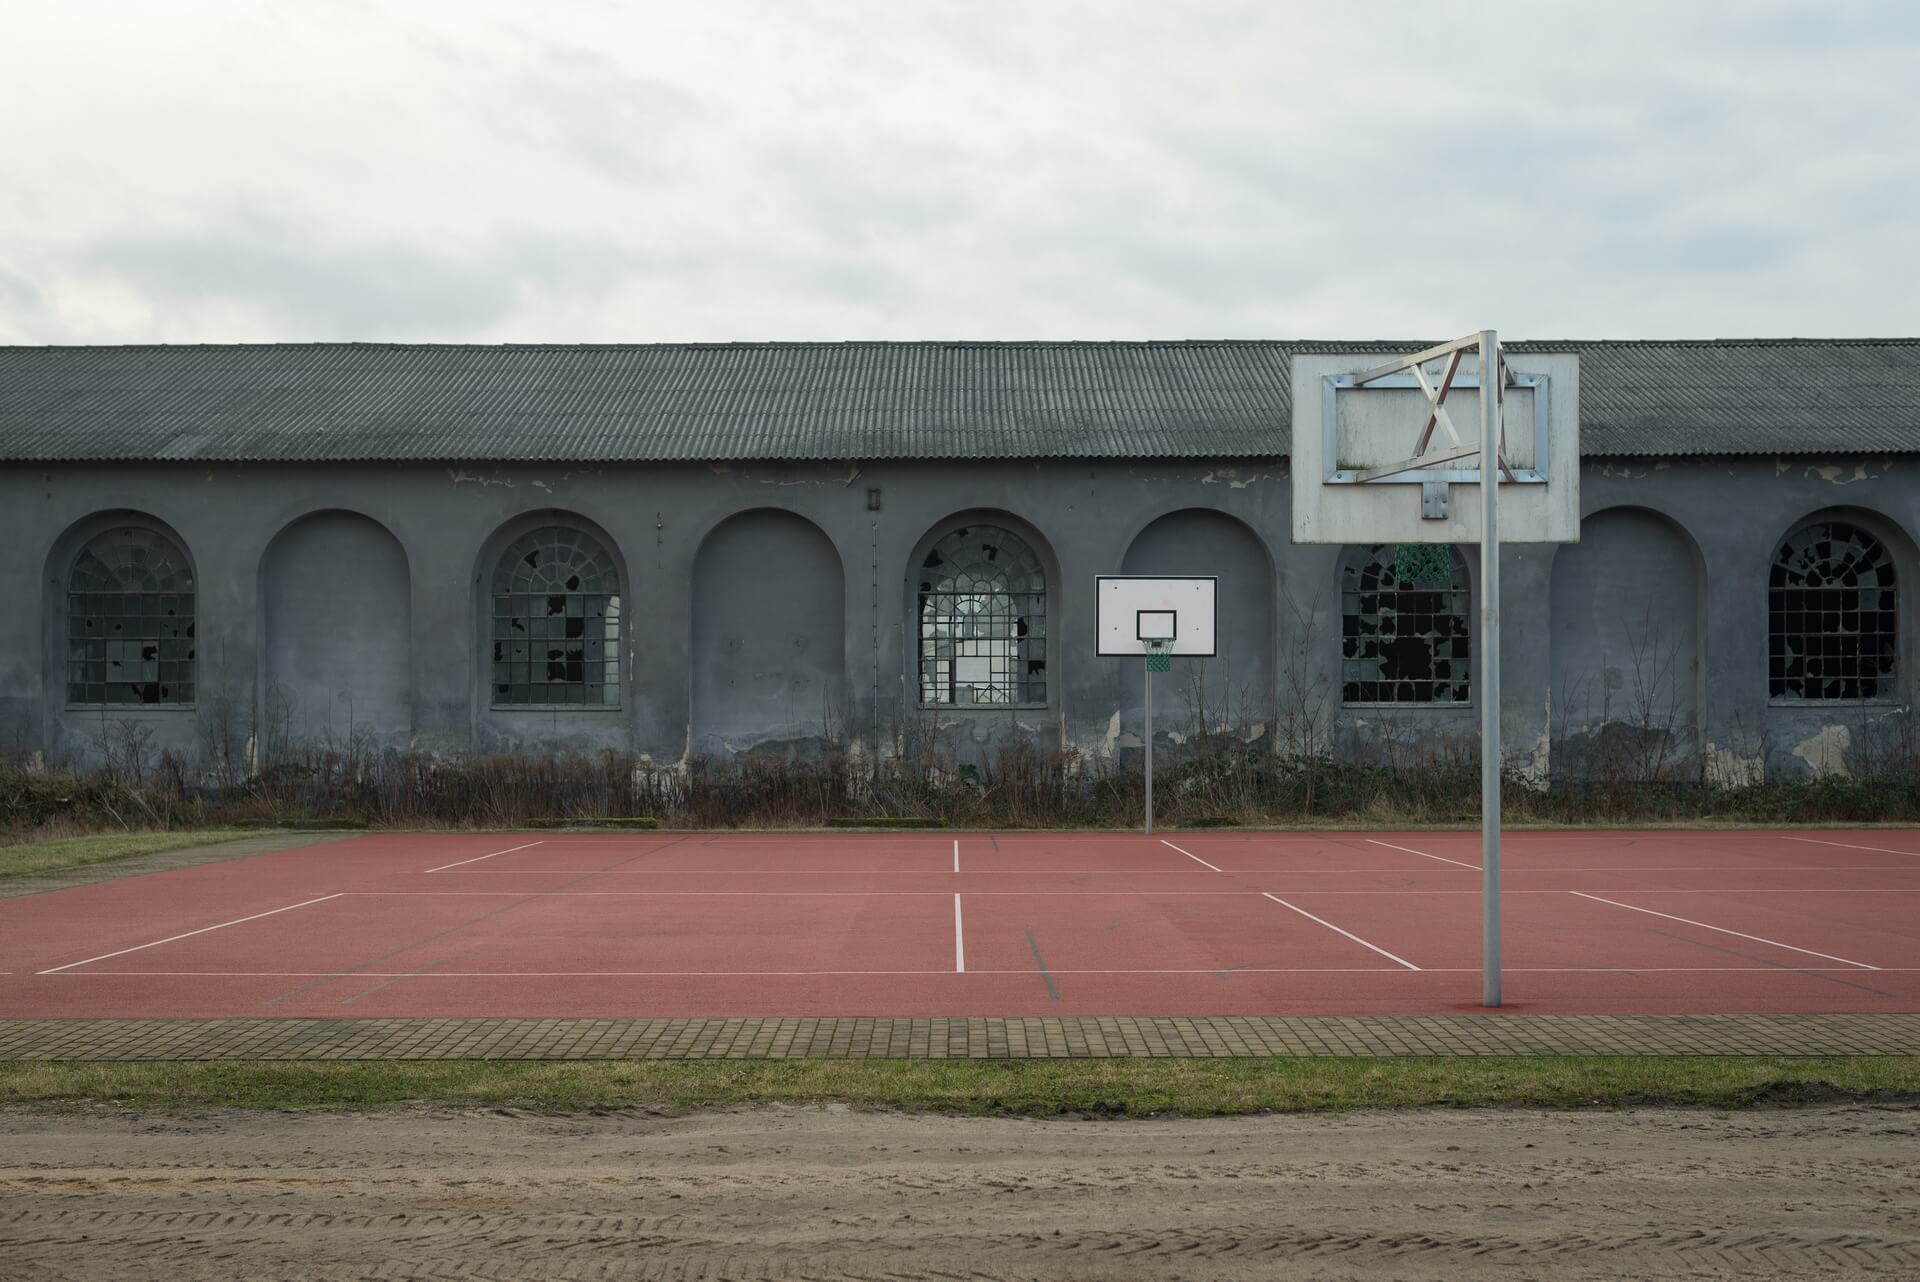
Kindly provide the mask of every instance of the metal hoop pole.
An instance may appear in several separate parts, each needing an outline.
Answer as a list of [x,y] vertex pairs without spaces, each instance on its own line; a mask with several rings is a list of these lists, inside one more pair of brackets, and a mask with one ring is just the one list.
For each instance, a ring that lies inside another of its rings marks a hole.
[[1494,330],[1480,332],[1479,366],[1481,411],[1480,494],[1482,508],[1480,640],[1481,652],[1481,781],[1483,901],[1483,1006],[1494,1009],[1502,1006],[1500,865],[1501,851],[1501,783],[1499,627],[1500,549],[1498,515],[1500,425],[1497,338]]
[[1153,797],[1153,762],[1154,750],[1152,708],[1153,669],[1150,656],[1143,656],[1144,710],[1144,734],[1143,743],[1145,786],[1144,825],[1145,833],[1150,836],[1153,831],[1154,806]]

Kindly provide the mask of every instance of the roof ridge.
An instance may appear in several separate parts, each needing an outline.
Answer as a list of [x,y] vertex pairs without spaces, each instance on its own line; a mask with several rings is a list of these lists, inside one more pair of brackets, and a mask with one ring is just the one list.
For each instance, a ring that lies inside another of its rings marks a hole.
[[[332,340],[211,343],[0,344],[0,351],[21,352],[328,350],[469,351],[621,351],[647,349],[712,350],[825,350],[855,348],[966,348],[1081,348],[1308,347],[1322,349],[1416,347],[1442,341],[1429,338],[1295,338],[1077,339],[971,339],[715,340],[636,342],[505,342],[501,343]],[[1517,346],[1542,348],[1651,347],[1779,347],[1920,346],[1920,336],[1850,337],[1789,337],[1727,338],[1511,338],[1506,341]]]

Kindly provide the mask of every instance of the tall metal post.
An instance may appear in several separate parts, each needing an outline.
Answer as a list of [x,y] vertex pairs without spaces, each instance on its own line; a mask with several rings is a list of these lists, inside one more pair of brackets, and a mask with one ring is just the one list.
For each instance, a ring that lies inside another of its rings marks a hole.
[[1143,744],[1144,754],[1145,797],[1144,812],[1146,834],[1150,835],[1153,830],[1154,804],[1153,799],[1153,764],[1154,750],[1152,708],[1152,670],[1150,658],[1143,658],[1144,706],[1144,731]]
[[1493,329],[1480,332],[1479,372],[1481,407],[1480,494],[1482,516],[1480,630],[1481,664],[1481,782],[1483,902],[1483,1007],[1496,1008],[1502,1006],[1500,868],[1501,838],[1500,662],[1499,562],[1500,547],[1498,519],[1500,395],[1497,337]]

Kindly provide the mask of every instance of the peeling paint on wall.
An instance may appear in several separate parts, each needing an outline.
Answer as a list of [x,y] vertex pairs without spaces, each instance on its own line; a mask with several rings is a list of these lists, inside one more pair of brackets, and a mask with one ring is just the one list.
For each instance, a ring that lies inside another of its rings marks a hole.
[[1227,484],[1231,488],[1237,490],[1245,489],[1261,481],[1286,479],[1271,473],[1261,472],[1251,473],[1242,478],[1238,468],[1219,468],[1205,473],[1199,479],[1199,483],[1205,485]]
[[513,488],[514,481],[496,472],[491,476],[468,472],[464,469],[456,466],[451,466],[446,469],[452,482],[457,485],[464,483],[472,483],[484,488],[490,486],[502,486],[508,488]]
[[1842,486],[1882,477],[1891,472],[1895,461],[1889,458],[1862,461],[1828,462],[1810,462],[1805,459],[1783,458],[1776,459],[1776,475],[1782,475],[1797,470],[1806,478],[1818,478],[1830,484]]
[[1851,740],[1849,727],[1842,725],[1827,725],[1793,747],[1792,754],[1808,763],[1816,777],[1829,776],[1847,777],[1849,773],[1847,761]]
[[1764,759],[1759,756],[1748,756],[1733,752],[1709,741],[1704,746],[1704,770],[1708,782],[1723,787],[1743,787],[1756,786],[1763,782],[1765,776]]
[[[1528,788],[1535,791],[1545,791],[1549,785],[1551,757],[1551,732],[1542,728],[1530,750],[1515,751],[1511,757],[1512,773]],[[1549,697],[1541,723],[1543,727],[1551,727],[1551,701]]]

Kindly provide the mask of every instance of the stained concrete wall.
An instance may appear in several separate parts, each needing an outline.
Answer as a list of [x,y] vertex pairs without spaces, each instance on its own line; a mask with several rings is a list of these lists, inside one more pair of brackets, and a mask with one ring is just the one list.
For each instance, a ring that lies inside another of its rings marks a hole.
[[335,510],[300,518],[274,538],[261,561],[259,594],[264,655],[261,728],[270,742],[345,744],[364,740],[378,746],[405,746],[412,733],[410,674],[411,588],[406,556],[398,541],[378,523],[356,513]]
[[825,533],[804,518],[775,509],[758,509],[726,519],[701,541],[692,577],[691,742],[695,752],[725,757],[749,750],[806,753],[827,749],[842,735],[847,703],[845,673],[845,578],[839,555]]
[[[612,746],[678,761],[694,747],[695,589],[701,546],[730,516],[772,508],[814,525],[840,562],[843,580],[839,675],[846,688],[845,735],[878,752],[897,751],[925,727],[954,752],[977,755],[1010,740],[1108,753],[1118,750],[1139,673],[1093,655],[1094,576],[1122,569],[1137,538],[1162,518],[1199,509],[1243,526],[1273,566],[1275,703],[1286,709],[1293,686],[1307,686],[1335,739],[1350,745],[1472,743],[1475,708],[1344,709],[1337,706],[1339,549],[1290,543],[1285,462],[1250,459],[1236,463],[747,464],[673,467],[96,465],[0,469],[0,540],[15,553],[1,562],[0,663],[0,743],[76,761],[92,753],[102,716],[67,708],[58,675],[66,571],[82,537],[118,512],[137,512],[175,533],[196,565],[201,641],[196,707],[116,710],[112,718],[151,727],[156,743],[193,750],[205,722],[224,709],[258,737],[265,672],[263,566],[276,535],[313,513],[349,509],[389,530],[407,560],[411,744],[421,751]],[[1849,458],[1586,461],[1581,505],[1588,515],[1631,506],[1657,514],[1696,546],[1705,602],[1698,626],[1700,754],[1704,769],[1730,779],[1760,768],[1809,771],[1821,752],[1844,763],[1905,725],[1912,674],[1920,472],[1907,459]],[[578,522],[602,536],[621,565],[629,654],[619,707],[572,711],[495,709],[484,696],[485,592],[493,558],[521,528],[552,518]],[[914,559],[948,522],[988,513],[1029,539],[1049,566],[1050,679],[1046,706],[1015,709],[922,709],[914,680],[911,588]],[[1885,536],[1903,578],[1901,675],[1895,696],[1845,708],[1783,704],[1766,694],[1766,582],[1773,549],[1792,526],[1822,513],[1849,514]],[[1504,737],[1515,765],[1542,775],[1551,768],[1554,548],[1503,548]],[[788,735],[785,722],[729,738],[736,748]],[[1255,564],[1242,544],[1208,554]],[[633,635],[644,627],[646,663],[633,663]],[[327,686],[313,678],[302,697],[317,697]]]
[[1697,777],[1700,758],[1701,644],[1706,602],[1699,552],[1685,532],[1662,516],[1641,508],[1613,508],[1586,516],[1580,542],[1559,548],[1553,560],[1551,590],[1551,724],[1554,774],[1561,777],[1642,780]]
[[[1159,517],[1137,534],[1122,559],[1120,573],[1144,575],[1217,575],[1216,654],[1213,658],[1175,658],[1167,675],[1156,678],[1156,738],[1226,734],[1258,738],[1270,732],[1276,709],[1275,573],[1272,558],[1257,534],[1239,519],[1213,509],[1188,509]],[[1137,737],[1143,694],[1139,662],[1110,659],[1103,661],[1117,671],[1126,727]]]

